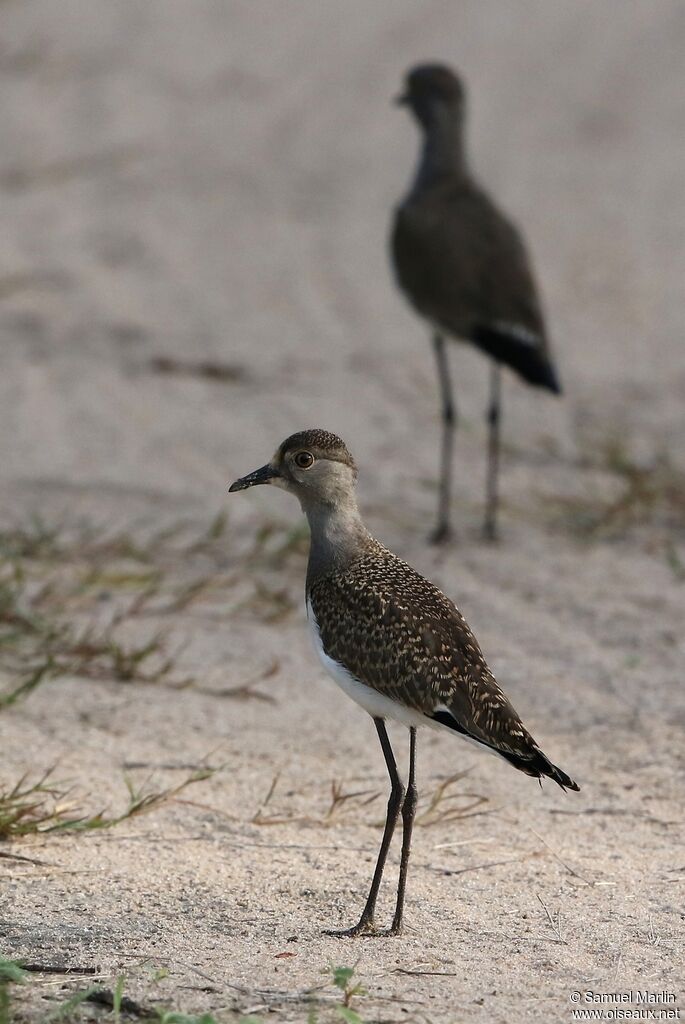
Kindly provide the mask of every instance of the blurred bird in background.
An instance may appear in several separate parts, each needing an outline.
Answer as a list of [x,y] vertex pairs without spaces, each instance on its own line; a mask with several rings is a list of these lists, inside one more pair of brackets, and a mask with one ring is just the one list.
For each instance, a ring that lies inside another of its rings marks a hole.
[[517,228],[504,216],[471,175],[465,151],[464,134],[465,92],[459,77],[446,66],[425,63],[409,70],[399,103],[409,107],[423,134],[418,167],[410,190],[396,210],[391,240],[394,269],[399,286],[417,312],[428,322],[432,330],[442,404],[442,433],[440,486],[437,522],[430,539],[437,543],[449,539],[453,441],[457,420],[445,341],[446,337],[474,344],[491,359],[490,400],[488,410],[488,457],[484,535],[492,541],[497,538],[497,519],[501,413],[501,365],[507,365],[529,384],[560,395],[561,387],[549,347],[545,323],[525,244]]

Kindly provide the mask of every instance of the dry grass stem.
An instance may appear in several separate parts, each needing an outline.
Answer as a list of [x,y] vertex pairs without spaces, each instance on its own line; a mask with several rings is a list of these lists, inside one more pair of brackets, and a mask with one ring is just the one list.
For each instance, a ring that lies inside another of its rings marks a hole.
[[574,877],[588,886],[592,886],[598,884],[588,879],[565,862],[558,853],[538,832],[531,828],[530,830],[536,837],[549,851],[558,862]]
[[29,782],[25,775],[10,789],[0,789],[0,840],[18,839],[26,835],[111,828],[126,820],[151,811],[176,797],[189,786],[212,777],[218,769],[205,767],[194,772],[177,785],[159,790],[136,788],[129,779],[124,779],[128,792],[128,805],[120,815],[109,816],[103,811],[90,815],[78,811],[79,803],[72,795],[72,789],[63,783],[51,781],[54,768],[48,770],[34,782]]
[[[159,628],[141,638],[139,627],[133,640],[131,628],[145,617],[173,617],[200,603],[219,602],[222,617],[246,610],[270,624],[288,617],[297,606],[293,589],[282,584],[283,569],[304,557],[304,533],[270,523],[259,533],[252,550],[233,552],[224,512],[199,532],[180,522],[140,538],[126,532],[106,533],[89,524],[49,526],[39,518],[0,531],[0,670],[10,682],[0,694],[0,709],[17,703],[50,678],[67,675],[124,682],[165,683],[179,688],[194,683],[191,675],[176,678],[180,651],[166,652],[167,630]],[[274,661],[257,679],[213,692],[219,697],[271,701],[270,695],[255,688],[253,683],[275,674],[279,664]],[[235,590],[239,596],[230,607],[225,600]],[[280,582],[275,586],[268,577],[278,572]]]
[[451,788],[469,774],[470,769],[452,775],[438,784],[434,790],[427,795],[428,805],[416,814],[415,824],[424,827],[429,827],[440,824],[447,824],[453,821],[485,813],[481,808],[488,802],[487,798],[473,793],[464,792],[456,793],[450,792]]
[[[583,496],[544,498],[545,503],[558,511],[561,525],[579,536],[592,540],[613,539],[626,535],[632,528],[646,525],[659,526],[669,531],[682,531],[685,520],[685,472],[675,464],[668,452],[657,452],[647,460],[640,460],[632,453],[623,437],[611,437],[594,442],[577,462],[577,468],[596,474],[603,474],[602,486],[598,486],[599,480],[587,485],[587,493]],[[672,535],[667,537],[662,544],[665,557],[677,578],[683,578],[683,563]]]
[[552,915],[546,905],[538,893],[536,897],[542,906],[548,921],[559,943],[566,944],[566,943],[561,934],[560,917],[560,911],[557,911],[555,915]]

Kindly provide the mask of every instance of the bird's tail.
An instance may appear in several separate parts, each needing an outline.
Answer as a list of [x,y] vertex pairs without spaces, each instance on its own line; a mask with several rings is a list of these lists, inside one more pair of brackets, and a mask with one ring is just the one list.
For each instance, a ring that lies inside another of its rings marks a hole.
[[478,329],[476,336],[478,346],[494,359],[510,367],[529,384],[546,389],[556,394],[561,394],[562,390],[556,369],[539,338],[535,334],[515,325],[502,324],[495,327]]
[[539,779],[547,777],[553,780],[563,789],[578,791],[581,787],[561,769],[554,765],[539,748],[529,733],[525,730],[513,709],[509,706],[509,711],[513,717],[512,722],[516,729],[516,748],[511,742],[504,745],[489,741],[482,733],[478,735],[473,729],[469,731],[462,725],[457,716],[446,708],[440,708],[431,715],[430,719],[482,745],[494,753],[498,754],[514,767],[528,775]]
[[515,767],[527,774],[536,778],[548,777],[557,783],[562,789],[567,790],[579,791],[580,787],[573,779],[561,769],[553,764],[539,748],[533,747],[531,751],[531,756],[523,756],[499,749],[498,752]]

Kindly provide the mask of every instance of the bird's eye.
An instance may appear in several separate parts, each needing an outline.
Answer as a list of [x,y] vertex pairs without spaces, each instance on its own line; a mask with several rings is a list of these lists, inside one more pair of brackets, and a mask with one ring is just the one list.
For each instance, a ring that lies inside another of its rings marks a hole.
[[307,469],[311,467],[314,461],[313,455],[307,451],[299,451],[294,458],[295,464],[302,469]]

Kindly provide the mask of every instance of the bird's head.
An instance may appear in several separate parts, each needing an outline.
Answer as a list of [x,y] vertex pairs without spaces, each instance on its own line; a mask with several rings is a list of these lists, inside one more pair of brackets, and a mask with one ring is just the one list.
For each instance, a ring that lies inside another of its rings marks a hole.
[[317,507],[336,507],[354,502],[354,493],[357,475],[356,465],[344,442],[336,435],[320,429],[310,429],[293,434],[281,443],[269,463],[234,482],[229,488],[230,492],[238,491],[260,484],[273,484],[292,493],[297,497],[305,510]]
[[465,101],[465,92],[464,87],[458,75],[445,65],[432,63],[418,65],[409,70],[405,76],[404,89],[396,101],[400,104],[408,106],[424,128],[429,128],[434,124],[447,118],[459,120],[463,117]]

